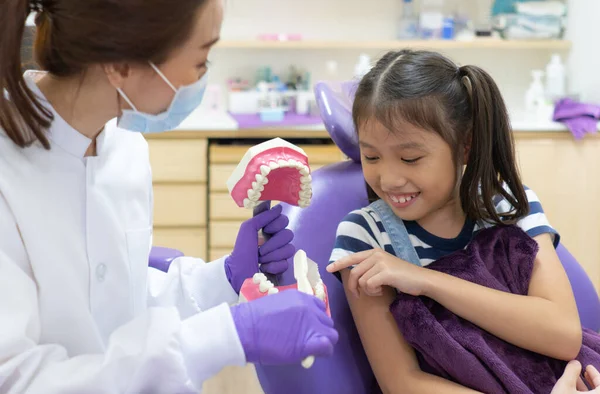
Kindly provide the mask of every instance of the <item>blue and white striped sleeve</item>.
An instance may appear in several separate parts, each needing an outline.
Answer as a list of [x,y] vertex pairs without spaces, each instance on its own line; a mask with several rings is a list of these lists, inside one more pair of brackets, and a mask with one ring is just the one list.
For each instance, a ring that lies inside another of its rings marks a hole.
[[[560,236],[556,229],[551,226],[545,214],[539,198],[534,191],[525,186],[525,190],[529,205],[529,214],[517,222],[517,226],[527,233],[530,237],[534,237],[546,233],[550,234],[553,239],[554,246],[557,247],[560,241]],[[502,199],[499,203],[496,204],[496,209],[498,213],[507,212],[511,210],[512,206],[506,199]]]
[[330,258],[330,262],[334,262],[346,256],[359,252],[376,248],[381,248],[380,244],[377,240],[381,237],[378,233],[378,227],[373,223],[373,218],[363,210],[355,210],[346,216],[339,224],[337,230],[335,244]]

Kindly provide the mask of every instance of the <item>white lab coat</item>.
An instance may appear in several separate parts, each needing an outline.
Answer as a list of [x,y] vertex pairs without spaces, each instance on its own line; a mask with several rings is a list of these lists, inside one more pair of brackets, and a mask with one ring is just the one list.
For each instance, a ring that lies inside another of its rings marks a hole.
[[[71,127],[53,111],[55,119],[50,131],[52,148],[49,152],[37,143],[26,149],[18,148],[0,129],[0,392],[14,394],[177,393],[199,392],[203,381],[215,374],[225,365],[244,365],[245,358],[228,305],[238,298],[226,279],[223,260],[207,264],[199,260],[187,257],[175,259],[168,274],[147,268],[152,229],[152,187],[147,144],[142,135],[109,126],[97,137],[97,157],[83,157],[91,141]],[[42,97],[29,73],[26,83]]]

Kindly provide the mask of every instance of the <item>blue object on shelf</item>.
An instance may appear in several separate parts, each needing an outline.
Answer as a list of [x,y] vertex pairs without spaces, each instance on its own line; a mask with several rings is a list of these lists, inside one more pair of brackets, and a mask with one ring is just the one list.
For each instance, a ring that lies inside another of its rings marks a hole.
[[272,109],[262,109],[259,113],[261,121],[266,122],[280,122],[284,120],[285,113],[284,113],[283,109],[280,109],[274,108]]
[[442,31],[442,39],[446,40],[450,40],[454,39],[455,33],[454,21],[453,18],[447,17],[444,20]]

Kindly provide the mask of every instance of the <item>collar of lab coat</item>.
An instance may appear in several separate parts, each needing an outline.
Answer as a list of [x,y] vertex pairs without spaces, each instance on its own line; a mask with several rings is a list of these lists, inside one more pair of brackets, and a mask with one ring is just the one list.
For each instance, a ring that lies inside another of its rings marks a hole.
[[[48,135],[51,141],[51,144],[59,147],[67,153],[79,158],[83,159],[88,148],[92,140],[75,129],[64,120],[54,109],[43,94],[37,85],[36,82],[47,73],[40,71],[29,70],[24,73],[24,78],[29,88],[39,99],[41,104],[53,114],[54,119],[48,131]],[[100,155],[106,136],[106,126],[105,129],[100,133],[96,139],[96,147],[97,155]]]

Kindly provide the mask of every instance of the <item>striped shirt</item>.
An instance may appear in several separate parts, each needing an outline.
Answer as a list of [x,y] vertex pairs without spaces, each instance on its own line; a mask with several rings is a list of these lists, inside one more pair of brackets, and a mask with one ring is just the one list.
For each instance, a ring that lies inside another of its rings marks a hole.
[[[375,248],[380,248],[393,255],[394,251],[390,239],[377,213],[369,206],[349,213],[338,226],[335,246],[330,259],[330,263],[346,256],[358,252]],[[432,262],[444,256],[466,247],[476,232],[484,228],[494,226],[490,223],[477,223],[467,220],[460,233],[456,238],[450,239],[441,238],[431,234],[414,221],[404,221],[411,242],[416,251],[422,266],[426,266]],[[553,235],[554,245],[558,245],[560,237],[557,231],[550,226],[538,197],[532,190],[525,187],[530,213],[515,224],[532,237],[545,233]],[[499,214],[509,212],[512,208],[511,204],[503,197],[499,196],[494,199],[496,210]]]

